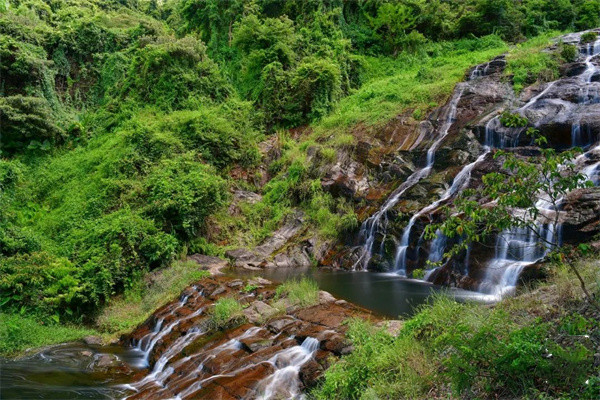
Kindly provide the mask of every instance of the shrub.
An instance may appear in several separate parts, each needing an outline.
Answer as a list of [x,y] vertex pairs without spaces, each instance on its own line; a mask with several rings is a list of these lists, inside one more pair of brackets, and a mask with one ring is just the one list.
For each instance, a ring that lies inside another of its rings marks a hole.
[[187,36],[181,39],[175,39],[171,37],[163,37],[138,50],[132,60],[122,86],[121,95],[124,99],[129,96],[136,102],[153,104],[164,110],[171,110],[184,108],[190,105],[190,101],[222,101],[230,95],[231,89],[220,73],[216,64],[207,57],[205,46],[195,38]]
[[49,144],[54,143],[63,138],[63,131],[53,123],[54,118],[47,100],[43,98],[17,95],[16,96],[0,97],[0,125],[2,128],[2,137],[0,151],[10,154],[23,150],[34,143],[46,143],[49,150]]
[[249,123],[243,123],[250,119],[249,103],[245,103],[238,110],[241,115],[230,115],[234,113],[218,109],[204,107],[199,110],[178,112],[170,114],[163,122],[163,129],[172,130],[175,134],[187,147],[196,149],[200,153],[202,160],[219,168],[230,168],[235,162],[247,167],[253,165],[261,158],[256,145],[258,134]]
[[561,51],[560,53],[562,58],[567,62],[572,62],[576,60],[578,56],[579,53],[576,45],[562,44],[561,47]]
[[389,335],[383,328],[377,329],[362,320],[350,320],[347,336],[354,348],[353,352],[333,364],[325,373],[324,379],[320,386],[310,393],[317,399],[343,399],[400,398],[404,399],[419,398],[425,398],[429,390],[436,379],[436,365],[427,354],[426,349],[412,338],[403,337],[395,338]]
[[44,314],[58,318],[60,313],[71,314],[84,310],[88,305],[88,300],[85,295],[87,284],[82,280],[76,267],[67,259],[55,257],[45,252],[37,252],[30,254],[26,254],[0,259],[0,303],[3,309],[23,312],[44,310]]
[[193,161],[189,157],[164,160],[151,171],[147,179],[144,192],[147,199],[146,213],[161,224],[166,232],[173,231],[185,238],[193,238],[203,225],[205,218],[218,208],[223,205],[227,196],[225,182],[221,178],[214,174],[211,168]]
[[319,289],[316,282],[307,278],[303,278],[299,280],[290,280],[277,287],[276,292],[276,298],[287,298],[292,304],[304,307],[310,306],[318,303],[319,299]]
[[300,123],[321,118],[329,112],[341,96],[340,84],[341,82],[341,75],[339,67],[336,63],[322,59],[315,59],[307,58],[296,69],[291,83],[294,91],[294,97],[302,117],[303,118],[295,123]]
[[598,37],[598,33],[593,31],[589,31],[582,34],[580,38],[580,42],[585,44],[588,43],[594,42],[596,41]]
[[517,128],[521,128],[526,127],[528,123],[528,118],[524,117],[517,113],[512,113],[508,111],[504,111],[499,118],[502,125],[506,127]]

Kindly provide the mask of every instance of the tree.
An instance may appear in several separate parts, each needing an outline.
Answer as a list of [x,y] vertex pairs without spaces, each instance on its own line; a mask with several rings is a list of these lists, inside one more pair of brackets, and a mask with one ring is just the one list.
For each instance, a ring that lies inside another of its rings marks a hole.
[[[557,227],[560,220],[560,204],[570,191],[579,188],[589,187],[591,182],[587,181],[587,177],[576,170],[574,160],[580,149],[575,148],[567,151],[559,152],[551,148],[543,148],[547,143],[547,139],[534,129],[529,127],[527,133],[540,148],[538,156],[522,157],[511,151],[499,150],[494,155],[494,159],[502,159],[502,171],[485,174],[482,180],[483,184],[478,194],[473,190],[468,190],[455,200],[453,210],[447,207],[445,221],[427,226],[426,237],[431,240],[436,237],[438,231],[450,238],[462,238],[443,256],[448,259],[457,255],[468,248],[472,243],[481,243],[490,237],[503,231],[515,228],[523,228],[535,236],[538,242],[549,250],[553,260],[566,263],[577,277],[584,293],[592,305],[600,310],[587,289],[584,281],[574,264],[568,260],[567,254],[560,246],[557,236],[545,237],[538,228],[541,223]],[[523,126],[527,124],[527,119],[521,119]]]
[[384,3],[378,8],[376,17],[370,19],[372,25],[382,36],[391,51],[395,56],[402,50],[407,50],[414,51],[419,45],[423,44],[426,40],[422,34],[415,30],[420,10],[417,4],[400,2],[398,3]]

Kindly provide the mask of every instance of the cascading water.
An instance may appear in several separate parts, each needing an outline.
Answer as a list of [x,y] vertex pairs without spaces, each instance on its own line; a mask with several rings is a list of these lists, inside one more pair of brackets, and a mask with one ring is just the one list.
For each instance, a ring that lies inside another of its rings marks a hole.
[[[438,200],[422,209],[413,216],[404,230],[396,255],[395,262],[395,267],[396,271],[399,275],[406,276],[407,258],[407,252],[412,229],[416,221],[421,217],[435,210],[467,187],[469,183],[473,169],[486,158],[491,151],[495,137],[493,128],[498,118],[489,119],[485,127],[485,139],[484,152],[474,161],[464,166],[459,173],[455,176],[449,189]],[[447,238],[438,230],[435,238],[430,245],[428,261],[431,263],[437,263],[441,261],[447,245]],[[427,270],[424,277],[425,282],[429,279],[433,271]]]
[[430,174],[435,160],[435,154],[441,143],[447,135],[456,117],[457,107],[464,89],[460,83],[448,105],[448,113],[444,122],[439,131],[439,137],[435,140],[427,151],[426,166],[416,171],[407,178],[392,194],[384,204],[381,209],[366,220],[361,226],[359,237],[363,244],[358,261],[354,264],[353,269],[365,270],[372,255],[374,243],[378,234],[383,233],[385,238],[388,222],[388,213],[398,202],[404,193]]
[[[173,330],[173,328],[182,322],[199,316],[203,312],[203,308],[200,308],[193,313],[182,318],[175,318],[174,321],[164,326],[164,318],[157,320],[154,329],[139,341],[136,346],[137,350],[143,353],[142,363],[141,367],[148,366],[149,357],[156,344]],[[175,315],[175,312],[186,304],[190,296],[184,296],[180,301],[178,307],[174,308],[170,313],[170,315]],[[200,292],[198,296],[203,295]]]
[[[524,268],[541,260],[553,248],[560,245],[562,241],[561,225],[546,215],[549,213],[554,215],[560,211],[541,198],[535,206],[542,211],[534,230],[532,227],[522,228],[517,227],[500,233],[497,238],[495,256],[486,266],[485,275],[479,290],[489,293],[498,298],[514,289],[520,275]],[[590,85],[592,78],[599,70],[590,60],[600,52],[600,40],[594,43],[587,45],[581,53],[585,58],[586,70],[579,76],[580,86],[579,104],[586,105],[599,102],[598,91],[590,92]],[[589,146],[594,140],[588,128],[583,130],[579,121],[573,125],[571,134],[572,146]],[[582,173],[595,183],[597,163],[582,169]],[[517,111],[523,111],[540,99],[555,83],[555,81],[544,90]]]
[[[593,57],[600,53],[600,40],[593,43],[589,43],[580,51],[585,58],[586,69],[578,78],[581,83],[580,88],[580,92],[578,98],[578,104],[585,105],[595,104],[600,102],[600,96],[597,88],[591,87],[593,78],[600,70],[592,61]],[[572,126],[571,133],[571,146],[586,147],[590,145],[595,141],[589,126],[582,126],[579,118]]]
[[258,383],[258,398],[262,400],[278,399],[282,398],[293,399],[297,398],[300,394],[299,389],[300,384],[299,379],[299,375],[300,367],[312,358],[319,346],[319,342],[316,338],[307,337],[300,346],[296,346],[283,350],[271,358],[268,362],[272,364],[276,369],[274,373]]
[[486,266],[485,275],[480,290],[499,298],[508,293],[512,292],[516,286],[519,277],[524,268],[542,259],[550,249],[560,245],[562,240],[560,225],[539,223],[535,229],[521,227],[502,232],[497,236],[495,256]]
[[[466,165],[455,177],[449,189],[438,200],[414,214],[403,232],[402,238],[396,254],[395,263],[395,270],[400,275],[406,276],[407,256],[407,252],[412,229],[419,218],[435,210],[462,190],[468,185],[473,169],[486,158],[490,151],[486,145],[484,153],[471,163]],[[438,237],[432,241],[430,249],[430,254],[435,254],[435,259],[429,258],[431,262],[440,262],[446,246],[446,238],[439,232]]]
[[[561,242],[561,227],[547,220],[541,220],[527,232],[517,228],[502,232],[497,237],[495,257],[487,264],[482,290],[497,296],[512,290],[525,266],[533,263],[544,257],[552,246]],[[425,207],[413,215],[404,229],[397,245],[394,261],[394,268],[397,274],[406,276],[408,259],[417,258],[422,242],[422,235],[415,249],[411,248],[411,239],[418,221],[438,208],[467,186],[473,169],[495,148],[501,149],[519,146],[521,135],[526,129],[503,127],[498,117],[494,117],[486,123],[484,152],[473,162],[465,166],[455,177],[450,188],[435,202]],[[437,146],[433,145],[428,152],[427,166],[415,172],[388,200],[380,211],[366,221],[361,228],[361,237],[365,240],[361,256],[357,264],[364,270],[372,254],[376,234],[381,234],[385,240],[387,224],[387,212],[398,202],[405,192],[419,181],[429,175],[434,159]],[[598,91],[590,89],[591,84],[600,69],[593,64],[592,58],[600,52],[600,40],[586,46],[581,54],[585,57],[586,70],[577,78],[581,83],[582,90],[579,103],[585,105],[600,102]],[[448,240],[444,235],[438,234],[436,238],[430,242],[428,261],[435,263],[442,261]],[[589,146],[596,140],[587,128],[575,123],[572,134],[572,146]],[[558,80],[547,84],[543,90],[514,112],[522,115],[535,104],[539,104],[556,85]],[[580,170],[595,184],[600,184],[600,161],[585,166]],[[488,64],[474,68],[469,78],[471,80],[487,75]],[[454,106],[449,114],[442,136],[446,134],[455,117],[456,107]],[[600,150],[600,145],[588,151],[584,156]],[[433,270],[427,270],[425,280],[432,276]],[[469,251],[465,257],[465,270],[468,266]],[[546,208],[545,212],[556,213],[560,211]],[[461,88],[457,92],[461,93],[465,89]]]

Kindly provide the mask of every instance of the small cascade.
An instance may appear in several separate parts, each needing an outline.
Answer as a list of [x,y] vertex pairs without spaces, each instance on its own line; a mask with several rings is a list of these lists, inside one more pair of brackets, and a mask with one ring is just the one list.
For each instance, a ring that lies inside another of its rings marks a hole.
[[[519,146],[521,139],[521,135],[525,130],[525,128],[510,128],[502,126],[499,116],[497,116],[488,121],[485,128],[484,144],[489,149],[493,148],[500,149],[513,148]],[[552,81],[541,92],[529,100],[526,104],[515,110],[515,112],[521,114],[521,115],[534,104],[539,101],[555,86],[558,81]]]
[[484,64],[476,66],[470,74],[469,76],[469,80],[474,80],[477,78],[482,77],[487,75],[489,69],[489,65],[490,63],[489,62]]
[[[194,312],[182,318],[177,319],[163,327],[163,319],[158,320],[152,332],[143,337],[136,346],[136,349],[142,352],[144,356],[143,359],[143,366],[149,366],[149,358],[152,351],[158,342],[171,332],[175,326],[184,321],[197,317],[203,312],[203,307]],[[185,304],[180,302],[181,305],[173,310],[170,314],[174,315],[174,312]]]
[[186,358],[182,359],[173,365],[166,368],[167,364],[184,349],[195,340],[206,333],[205,331],[197,327],[194,327],[188,331],[185,335],[179,338],[162,354],[155,364],[150,374],[140,381],[129,386],[132,390],[137,390],[147,384],[152,383],[162,387],[167,378],[174,372],[174,368],[188,361]]
[[251,337],[264,329],[260,327],[252,327],[237,337],[199,355],[188,358],[187,363],[192,357],[201,358],[196,368],[185,376],[179,376],[177,379],[184,381],[189,381],[190,384],[182,391],[176,395],[175,400],[182,400],[195,393],[208,383],[218,378],[225,377],[232,377],[246,369],[253,367],[253,363],[238,369],[230,371],[225,371],[222,374],[212,375],[200,379],[205,363],[211,359],[223,356],[227,353],[235,352],[242,348],[241,340]]
[[[467,187],[470,180],[471,174],[474,168],[487,157],[491,150],[485,146],[485,151],[474,161],[466,165],[455,177],[451,185],[438,200],[414,214],[409,223],[404,230],[402,235],[400,244],[398,247],[395,260],[395,270],[399,275],[406,276],[407,253],[411,232],[417,220],[423,216],[428,214],[434,211]],[[446,240],[440,241],[436,239],[432,243],[436,247],[430,251],[443,253],[446,245]],[[431,262],[436,262],[441,261],[441,255],[439,259]],[[442,243],[444,247],[440,248]]]
[[502,232],[497,236],[495,256],[486,266],[484,279],[479,290],[499,298],[515,289],[519,276],[524,268],[539,261],[554,247],[560,245],[562,240],[560,227],[550,223],[539,223],[535,230],[518,227]]
[[[593,57],[600,53],[600,40],[593,43],[588,43],[581,51],[582,55],[586,57],[584,61],[587,69],[578,77],[581,83],[580,88],[580,92],[578,98],[578,104],[585,105],[596,104],[600,102],[600,97],[597,88],[592,88],[592,79],[594,75],[600,72],[600,68],[591,61]],[[592,133],[589,126],[583,126],[578,118],[573,124],[571,130],[571,145],[584,148],[590,146],[596,139]]]
[[319,341],[311,337],[307,337],[300,346],[295,346],[284,350],[274,355],[268,362],[272,364],[276,369],[273,374],[259,382],[258,387],[258,398],[263,400],[278,399],[284,398],[289,399],[296,399],[300,394],[299,388],[300,384],[299,377],[300,367],[311,359],[319,346]]
[[[292,346],[278,352],[269,359],[261,362],[270,364],[275,369],[273,373],[259,381],[256,387],[257,397],[261,399],[286,398],[297,398],[300,394],[300,387],[299,372],[301,367],[312,358],[319,346],[319,341],[308,336],[300,345]],[[256,363],[251,362],[241,367],[227,371],[223,371],[219,374],[205,376],[204,366],[210,359],[223,357],[227,353],[239,351],[242,347],[241,340],[251,337],[264,329],[259,327],[252,327],[243,334],[199,355],[190,357],[184,361],[189,362],[189,358],[199,358],[196,369],[183,376],[177,376],[172,383],[186,388],[177,394],[173,399],[180,400],[191,397],[210,382],[222,377],[235,377],[256,366]],[[188,384],[182,386],[182,382]]]
[[439,137],[435,140],[427,151],[426,166],[417,170],[406,179],[392,194],[378,211],[362,223],[359,233],[359,238],[363,242],[360,255],[353,267],[356,270],[366,270],[369,261],[373,253],[373,247],[375,243],[376,237],[379,233],[386,233],[388,222],[388,213],[398,202],[406,191],[430,174],[435,161],[435,154],[438,148],[447,135],[456,118],[458,104],[465,88],[459,84],[453,96],[448,105],[449,110],[444,123],[440,128],[440,132]]
[[594,185],[595,186],[599,186],[600,184],[600,163],[596,163],[585,167],[582,171],[582,172]]

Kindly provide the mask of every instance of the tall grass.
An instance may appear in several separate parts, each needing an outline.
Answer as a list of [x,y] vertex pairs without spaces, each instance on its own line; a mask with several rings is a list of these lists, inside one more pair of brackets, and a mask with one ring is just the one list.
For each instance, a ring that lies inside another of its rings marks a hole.
[[159,271],[152,276],[151,283],[141,279],[121,296],[114,298],[103,310],[97,320],[98,329],[113,334],[130,330],[141,323],[163,304],[174,299],[189,285],[210,275],[209,271],[201,270],[197,262],[189,261],[176,261],[166,268]]
[[229,297],[222,297],[216,301],[211,317],[211,321],[213,329],[223,329],[232,325],[240,323],[243,321],[243,307],[236,299]]
[[276,298],[287,298],[292,304],[304,307],[310,306],[318,303],[319,299],[319,289],[316,282],[308,278],[303,277],[299,280],[289,280],[285,282],[276,289]]
[[7,356],[15,355],[27,349],[45,346],[80,339],[86,336],[98,334],[92,329],[74,325],[63,325],[44,323],[35,318],[16,314],[8,314],[0,313],[0,356]]

